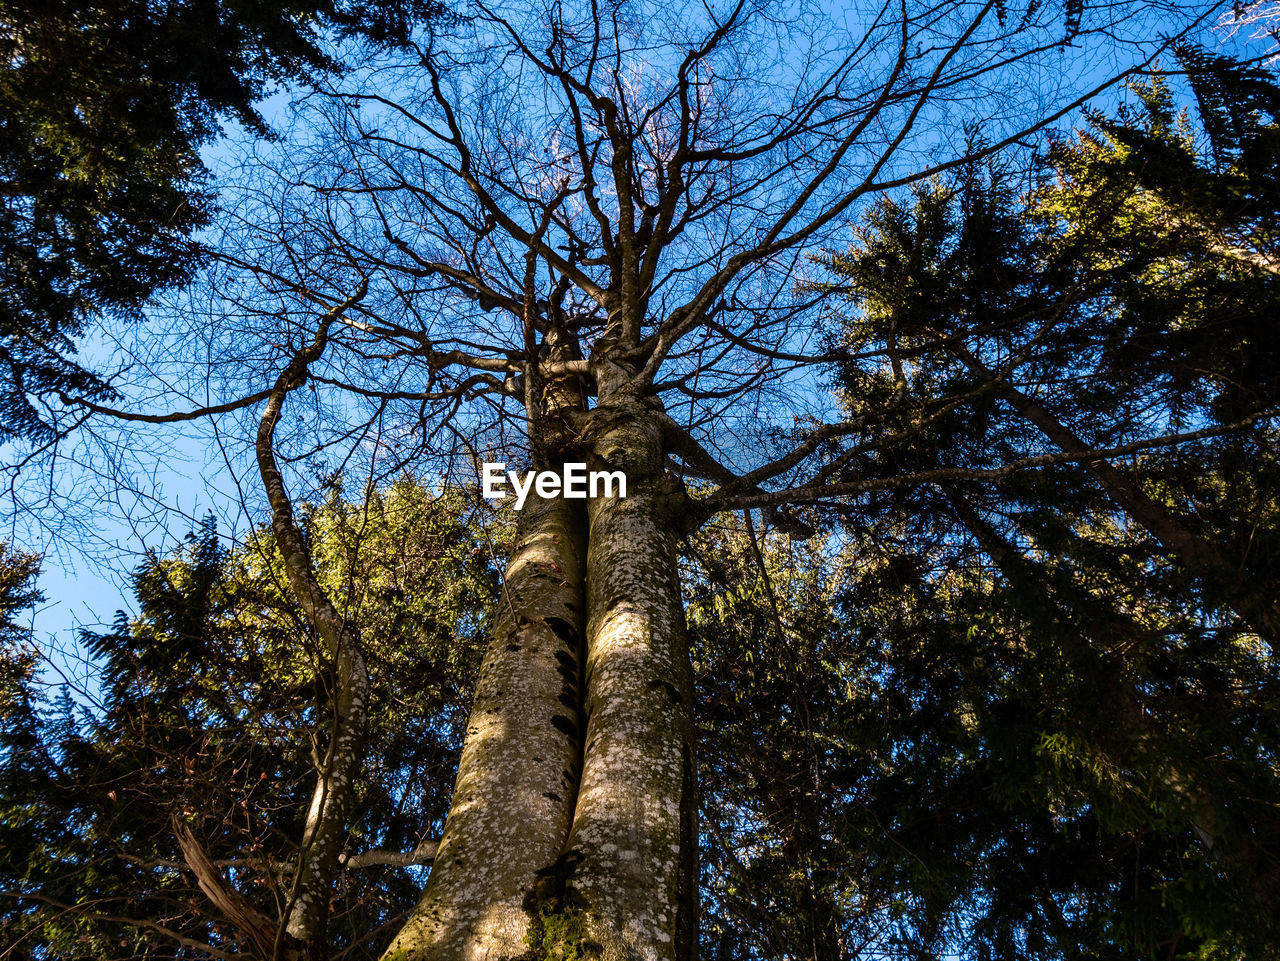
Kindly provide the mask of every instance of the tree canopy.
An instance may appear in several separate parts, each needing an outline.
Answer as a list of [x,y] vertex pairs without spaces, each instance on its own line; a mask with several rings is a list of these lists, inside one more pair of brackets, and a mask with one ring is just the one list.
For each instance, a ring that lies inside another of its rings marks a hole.
[[[152,557],[133,575],[140,616],[83,639],[99,666],[100,689],[81,691],[80,698],[43,703],[30,673],[5,709],[15,737],[7,758],[3,850],[6,938],[26,957],[169,957],[177,946],[195,956],[220,957],[246,951],[272,955],[277,917],[288,917],[297,892],[288,882],[304,846],[306,786],[334,694],[331,662],[288,593],[269,531],[229,552],[207,526],[169,557]],[[413,902],[412,866],[429,862],[447,805],[447,789],[492,602],[492,555],[458,514],[458,505],[407,480],[354,505],[335,492],[304,519],[333,594],[380,639],[368,649],[372,725],[364,737],[378,763],[364,771],[328,925],[336,944],[360,957],[377,957],[386,924]],[[12,577],[30,576],[30,560],[18,559]]]

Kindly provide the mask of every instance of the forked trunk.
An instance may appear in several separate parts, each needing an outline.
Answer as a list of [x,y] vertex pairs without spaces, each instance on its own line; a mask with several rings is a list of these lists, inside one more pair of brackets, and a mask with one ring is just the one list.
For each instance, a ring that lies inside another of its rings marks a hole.
[[[691,672],[675,562],[676,516],[685,499],[682,486],[663,471],[660,428],[648,408],[630,401],[596,408],[582,442],[594,453],[592,467],[626,472],[627,490],[589,500],[589,534],[574,500],[532,500],[520,517],[520,539],[508,572],[501,622],[484,663],[445,832],[422,900],[387,952],[383,961],[602,959],[609,961],[665,961],[693,958],[696,946],[696,813]],[[587,619],[583,638],[584,574]]]

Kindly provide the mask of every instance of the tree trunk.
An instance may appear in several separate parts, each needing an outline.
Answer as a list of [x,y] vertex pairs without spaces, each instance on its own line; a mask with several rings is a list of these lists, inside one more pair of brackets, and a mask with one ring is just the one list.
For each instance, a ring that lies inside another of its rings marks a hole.
[[696,952],[697,879],[695,771],[692,718],[692,678],[675,559],[677,513],[685,501],[683,486],[664,472],[660,425],[646,405],[628,400],[615,405],[603,398],[595,413],[605,425],[595,438],[594,451],[604,467],[627,472],[627,496],[591,500],[587,578],[588,604],[585,714],[587,718],[583,776],[565,862],[573,871],[563,909],[584,922],[579,929],[583,952],[611,961],[663,961],[693,958]]
[[520,518],[520,539],[508,572],[501,620],[482,670],[447,824],[422,900],[384,956],[384,961],[532,961],[598,958],[608,961],[679,961],[696,953],[697,861],[692,677],[675,560],[678,514],[688,501],[681,483],[665,473],[659,412],[626,389],[607,391],[593,411],[568,416],[582,398],[562,384],[543,398],[548,453],[563,458],[567,450],[589,450],[592,470],[624,471],[627,490],[587,501],[530,499]]
[[498,625],[483,662],[445,829],[421,900],[383,958],[421,961],[516,958],[530,952],[535,886],[559,859],[569,831],[580,769],[579,714],[586,520],[580,502],[539,498],[531,494],[519,519],[516,548],[506,573]]
[[290,588],[334,661],[329,680],[333,710],[324,757],[317,762],[317,781],[312,793],[284,921],[269,956],[276,960],[304,956],[310,961],[322,961],[328,956],[327,923],[333,883],[355,803],[355,784],[362,764],[361,745],[365,731],[369,678],[355,631],[318,583],[303,535],[297,524],[274,453],[274,434],[287,396],[306,382],[309,366],[324,353],[330,326],[351,306],[365,296],[364,284],[350,299],[329,311],[319,323],[313,342],[297,351],[275,382],[259,424],[255,449],[261,478],[271,509],[271,525]]
[[315,961],[328,957],[326,930],[333,879],[346,838],[354,802],[353,788],[363,763],[360,747],[363,737],[369,686],[368,671],[353,634],[345,625],[340,629],[332,679],[333,713],[328,746],[318,771],[302,838],[299,874],[294,883],[295,894],[285,928],[286,936],[305,946],[306,957]]

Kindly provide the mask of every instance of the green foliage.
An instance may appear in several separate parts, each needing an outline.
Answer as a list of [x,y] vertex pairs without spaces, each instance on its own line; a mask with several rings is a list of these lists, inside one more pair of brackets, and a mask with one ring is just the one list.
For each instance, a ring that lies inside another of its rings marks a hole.
[[[1272,318],[1280,270],[1272,224],[1280,204],[1271,138],[1277,126],[1263,123],[1252,104],[1280,102],[1275,88],[1263,99],[1255,71],[1232,70],[1212,59],[1220,91],[1244,87],[1235,109],[1254,118],[1235,125],[1246,132],[1220,151],[1235,158],[1226,166],[1205,155],[1190,116],[1175,114],[1170,87],[1159,79],[1136,89],[1142,108],[1115,121],[1093,116],[1086,130],[1050,150],[1048,175],[1029,181],[1002,169],[971,169],[951,182],[919,187],[907,202],[886,201],[870,214],[853,251],[827,260],[859,306],[846,331],[846,343],[856,351],[883,344],[893,362],[843,365],[838,380],[851,411],[900,432],[903,439],[887,450],[849,462],[849,476],[867,477],[936,468],[987,469],[1046,450],[1044,433],[1008,405],[994,380],[1005,380],[1040,402],[1087,447],[1118,444],[1160,432],[1223,425],[1275,407],[1280,397],[1280,340]],[[1141,454],[1141,485],[1189,530],[1218,545],[1226,561],[1203,565],[1185,589],[1210,609],[1239,612],[1274,603],[1277,552],[1273,429],[1257,425],[1210,441]],[[1114,508],[1084,470],[1066,464],[1002,484],[1002,494],[1064,534],[1074,518]],[[907,494],[879,498],[906,506]]]
[[945,532],[935,539],[915,537],[907,560],[888,513],[877,526],[801,546],[773,536],[761,545],[768,586],[739,525],[697,537],[688,606],[702,694],[704,957],[844,958],[848,943],[873,943],[892,956],[1002,958],[1275,957],[1278,933],[1271,927],[1280,841],[1273,746],[1280,735],[1280,667],[1258,638],[1209,629],[1141,574],[1142,564],[1115,571],[1098,549],[1123,534],[1097,531],[1070,553],[1001,569],[956,516],[938,518]]
[[[227,923],[193,884],[174,836],[172,819],[183,819],[239,895],[272,919],[286,901],[314,776],[313,758],[325,748],[330,696],[328,656],[290,598],[270,534],[260,530],[243,545],[228,551],[208,525],[175,554],[150,559],[134,576],[141,615],[85,640],[100,665],[102,710],[89,711],[69,703],[46,705],[32,718],[33,747],[47,771],[34,783],[10,783],[4,803],[21,812],[8,826],[31,842],[0,854],[0,889],[30,895],[3,902],[5,926],[46,957],[138,958],[174,955],[173,933],[229,951],[244,950],[245,934]],[[462,502],[406,479],[351,503],[336,488],[326,502],[305,510],[305,529],[317,559],[319,575],[344,612],[363,626],[360,642],[371,673],[367,756],[346,848],[348,855],[375,849],[407,853],[442,826],[497,577],[486,541],[478,540]],[[419,868],[377,866],[342,870],[332,896],[330,940],[353,957],[375,957],[390,935],[383,925],[406,910],[416,897]],[[147,925],[163,917],[168,932]]]
[[[32,751],[36,741],[34,704],[38,698],[36,684],[39,664],[38,653],[31,641],[29,629],[20,622],[23,615],[44,598],[34,585],[39,569],[39,556],[14,551],[7,543],[0,542],[0,798],[12,798],[16,787],[33,778],[42,777],[38,762]],[[25,842],[10,830],[12,810],[0,800],[0,852]]]
[[37,435],[47,431],[46,419],[30,397],[56,391],[88,395],[105,393],[105,384],[74,361],[76,338],[97,313],[136,313],[154,292],[184,282],[201,261],[201,249],[192,236],[209,221],[215,199],[198,150],[221,133],[221,122],[230,116],[260,135],[269,131],[253,106],[277,83],[308,80],[339,66],[327,53],[326,33],[360,36],[379,44],[405,43],[415,23],[441,14],[434,0],[404,0],[374,4],[353,0],[273,0],[249,3],[224,0],[52,0],[3,0],[0,9],[0,277],[0,436]]
[[859,683],[867,674],[864,651],[842,621],[833,600],[843,577],[836,543],[815,541],[788,549],[772,538],[761,546],[766,582],[742,525],[730,523],[700,532],[691,543],[685,574],[687,612],[699,693],[699,762],[703,877],[702,956],[712,959],[747,957],[837,957],[848,933],[867,924],[880,895],[856,888],[870,873],[867,852],[853,833],[840,833],[855,820],[860,799],[855,788],[872,711],[872,691]]
[[1162,385],[1175,416],[1199,407],[1216,420],[1230,421],[1252,407],[1275,403],[1280,346],[1271,316],[1280,268],[1280,175],[1280,91],[1267,73],[1189,47],[1179,54],[1200,108],[1194,119],[1188,112],[1176,113],[1170,84],[1159,79],[1133,88],[1141,106],[1113,120],[1095,115],[1074,143],[1058,143],[1048,157],[1059,181],[1042,192],[1030,213],[1045,231],[1055,231],[1053,255],[1073,272],[1074,282],[1103,309],[1111,341],[1103,361],[1121,390],[1144,384]]
[[8,743],[20,738],[25,719],[30,715],[31,684],[37,668],[37,654],[31,642],[29,629],[20,622],[21,617],[43,599],[43,594],[33,586],[38,573],[40,557],[15,551],[6,542],[0,542],[0,730]]
[[1280,589],[1280,475],[1274,427],[1256,426],[1119,461],[1125,479],[1225,563],[1184,564],[1155,533],[1129,518],[1097,474],[1069,461],[989,482],[976,472],[1062,449],[1001,387],[1011,385],[1089,447],[1115,445],[1163,431],[1222,425],[1277,404],[1275,105],[1278,91],[1264,74],[1198,51],[1182,51],[1200,111],[1178,112],[1169,80],[1135,88],[1138,106],[1116,120],[1093,115],[1077,137],[1057,143],[1037,171],[978,166],[874,207],[849,252],[825,259],[851,310],[836,344],[854,357],[835,372],[841,399],[866,432],[832,453],[828,476],[867,481],[938,469],[955,472],[950,483],[875,490],[828,521],[829,534],[802,545],[762,536],[757,550],[739,522],[701,532],[692,544],[687,598],[701,696],[706,957],[846,958],[865,943],[900,957],[1152,959],[1280,957],[1279,672],[1274,641],[1241,613],[1265,609]]

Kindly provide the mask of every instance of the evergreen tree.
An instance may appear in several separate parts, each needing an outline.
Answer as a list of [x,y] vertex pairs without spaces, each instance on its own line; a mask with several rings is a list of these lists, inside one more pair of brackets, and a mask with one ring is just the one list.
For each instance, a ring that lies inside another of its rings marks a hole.
[[406,44],[414,27],[442,13],[435,0],[366,3],[361,0],[274,0],[246,3],[217,0],[52,0],[5,0],[0,5],[0,269],[0,436],[40,436],[50,430],[45,395],[59,392],[100,397],[108,386],[75,360],[77,339],[98,314],[135,315],[155,292],[187,281],[203,258],[196,232],[209,223],[217,197],[198,150],[219,136],[229,118],[259,136],[270,132],[254,105],[277,84],[312,80],[341,68],[330,52],[330,37],[356,36],[381,45]]
[[[311,788],[332,715],[331,664],[285,588],[272,537],[264,531],[230,552],[208,526],[172,555],[148,559],[134,577],[141,616],[84,639],[101,667],[101,711],[70,702],[27,706],[26,743],[10,760],[30,779],[15,775],[5,782],[6,829],[17,842],[0,852],[6,938],[33,956],[67,958],[210,957],[221,952],[296,955],[286,931]],[[429,864],[443,819],[494,580],[488,549],[461,520],[458,504],[405,479],[354,504],[335,493],[303,520],[330,589],[366,628],[361,638],[370,667],[369,765],[362,772],[354,815],[345,827],[340,870],[326,899],[328,938],[351,957],[375,957],[389,938],[388,927],[411,906],[421,865]]]
[[[1280,707],[1274,656],[1280,493],[1273,428],[1238,426],[1276,405],[1274,248],[1276,89],[1264,75],[1192,49],[1181,53],[1200,109],[1177,116],[1166,80],[1135,88],[1141,107],[1114,120],[1092,115],[1088,129],[1050,151],[1048,181],[1019,195],[1008,173],[983,168],[915,191],[910,203],[885,202],[873,213],[853,251],[828,261],[860,308],[845,331],[850,354],[885,344],[889,365],[849,363],[839,373],[844,395],[857,415],[888,418],[902,440],[890,448],[843,460],[849,475],[891,478],[902,472],[938,472],[936,486],[878,494],[847,519],[854,537],[892,540],[904,556],[895,590],[914,614],[883,620],[889,678],[896,677],[913,709],[897,719],[906,742],[876,755],[924,760],[895,793],[893,773],[867,796],[894,799],[886,817],[924,818],[925,834],[897,833],[879,866],[902,871],[905,890],[942,890],[938,919],[975,939],[979,957],[1273,957],[1280,840],[1272,743]],[[1205,431],[1203,440],[1115,465],[1101,458],[1052,466],[1054,457],[1125,444],[1154,424]],[[1037,455],[1049,460],[1038,472],[982,484],[981,469]]]

